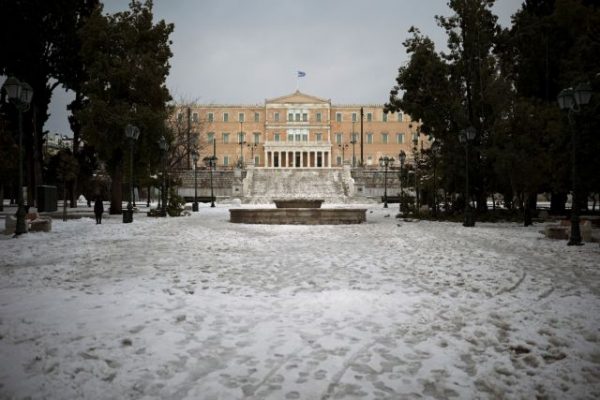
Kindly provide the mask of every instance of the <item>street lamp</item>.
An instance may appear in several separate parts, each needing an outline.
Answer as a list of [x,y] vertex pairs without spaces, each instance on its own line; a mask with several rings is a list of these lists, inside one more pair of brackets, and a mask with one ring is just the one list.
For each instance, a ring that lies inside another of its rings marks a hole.
[[342,165],[344,164],[345,156],[345,149],[347,149],[349,147],[348,144],[338,144],[338,147],[341,149],[342,153]]
[[350,143],[352,144],[353,153],[352,160],[352,166],[353,168],[356,167],[355,146],[357,142],[356,138],[356,135],[354,131],[354,127],[355,121],[352,121],[352,128],[351,139]]
[[166,216],[166,204],[167,200],[166,185],[166,169],[167,159],[166,155],[169,147],[165,137],[161,136],[159,140],[159,149],[161,150],[163,162],[163,178],[161,194],[162,199],[161,204],[162,208],[160,213],[162,217]]
[[33,94],[33,90],[31,86],[25,82],[22,82],[12,76],[6,79],[3,87],[6,92],[9,101],[15,105],[18,111],[19,146],[19,174],[18,197],[18,206],[16,215],[17,219],[15,230],[15,237],[27,232],[25,220],[26,211],[25,211],[23,195],[23,147],[22,143],[23,139],[22,116],[23,112],[28,111]]
[[402,206],[403,194],[402,183],[404,163],[406,159],[406,153],[402,150],[401,150],[398,156],[399,157],[400,167],[399,178],[400,182],[400,186],[399,207],[399,212],[401,215],[402,211]]
[[589,83],[581,83],[574,89],[570,88],[564,89],[559,93],[557,99],[561,110],[568,110],[568,118],[572,133],[572,194],[571,217],[571,233],[568,245],[583,245],[582,241],[579,223],[579,211],[580,207],[579,200],[579,180],[577,168],[578,138],[577,130],[575,127],[575,122],[572,114],[577,113],[581,111],[581,107],[588,104],[592,95],[592,91]]
[[204,160],[206,164],[210,171],[210,178],[211,198],[211,205],[210,207],[214,208],[215,206],[214,200],[213,183],[213,169],[216,165],[216,161],[217,159],[215,155],[207,157]]
[[434,137],[434,141],[431,147],[431,151],[433,166],[433,201],[434,205],[433,216],[437,217],[438,206],[437,195],[437,179],[436,175],[437,159],[440,153],[440,143]]
[[192,152],[192,156],[194,173],[194,186],[195,190],[194,195],[194,201],[192,207],[192,211],[197,213],[198,209],[197,194],[197,163],[199,156],[199,155],[198,151],[194,149]]
[[257,147],[258,146],[257,143],[248,143],[248,145],[247,145],[251,150],[251,161],[254,166],[256,166],[254,162],[254,151]]
[[133,210],[132,199],[134,195],[133,190],[133,153],[134,143],[138,138],[140,133],[139,128],[133,125],[129,124],[125,128],[125,135],[128,140],[129,138],[130,146],[130,158],[129,181],[129,195],[127,209],[123,213],[123,223],[129,223],[133,222]]
[[388,208],[387,189],[387,175],[388,167],[393,164],[395,160],[394,159],[393,157],[383,156],[385,157],[380,157],[379,160],[380,166],[385,168],[384,171],[384,208]]
[[243,139],[243,121],[240,121],[240,129],[239,138],[240,152],[239,167],[242,168],[244,167],[243,150],[243,146],[246,142]]
[[471,208],[469,190],[469,144],[475,139],[476,133],[476,129],[470,125],[469,127],[460,131],[459,136],[459,142],[465,145],[466,157],[466,176],[465,180],[466,184],[465,191],[465,202],[464,219],[463,226],[467,227],[471,227],[475,226],[475,222],[473,214]]

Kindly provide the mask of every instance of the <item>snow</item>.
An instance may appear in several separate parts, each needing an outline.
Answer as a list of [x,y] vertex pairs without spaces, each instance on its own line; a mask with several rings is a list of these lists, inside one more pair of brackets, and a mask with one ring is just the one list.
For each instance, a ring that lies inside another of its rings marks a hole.
[[371,204],[358,206],[367,208],[367,224],[338,226],[245,225],[228,223],[230,204],[212,208],[202,204],[199,212],[187,217],[155,219],[136,213],[132,224],[123,224],[119,216],[110,216],[97,226],[91,218],[63,221],[55,219],[51,233],[31,233],[16,239],[0,237],[0,398],[97,399],[341,399],[484,398],[600,398],[600,248],[595,244],[568,248],[564,241],[551,241],[538,234],[543,225],[525,228],[515,224],[479,224],[473,229],[454,223],[397,221],[394,210]]

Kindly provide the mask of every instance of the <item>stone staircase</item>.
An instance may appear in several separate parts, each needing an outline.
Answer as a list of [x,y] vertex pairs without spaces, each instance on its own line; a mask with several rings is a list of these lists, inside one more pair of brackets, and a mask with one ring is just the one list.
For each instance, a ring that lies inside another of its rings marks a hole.
[[296,198],[321,199],[328,203],[345,203],[353,193],[353,181],[348,170],[340,169],[304,169],[292,168],[270,169],[257,168],[249,169],[243,183],[244,193],[244,202],[257,204],[272,203],[273,199],[292,199]]

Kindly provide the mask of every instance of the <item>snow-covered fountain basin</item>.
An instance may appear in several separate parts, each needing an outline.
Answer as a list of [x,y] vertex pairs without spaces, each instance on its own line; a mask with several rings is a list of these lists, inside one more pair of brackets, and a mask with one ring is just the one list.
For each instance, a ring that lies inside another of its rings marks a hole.
[[318,225],[358,224],[366,222],[366,209],[362,208],[320,208],[324,200],[301,199],[287,199],[283,200],[274,200],[277,208],[230,209],[230,222],[234,223],[257,224],[283,224]]
[[324,200],[320,199],[305,199],[300,198],[296,199],[274,199],[273,201],[277,208],[320,208]]

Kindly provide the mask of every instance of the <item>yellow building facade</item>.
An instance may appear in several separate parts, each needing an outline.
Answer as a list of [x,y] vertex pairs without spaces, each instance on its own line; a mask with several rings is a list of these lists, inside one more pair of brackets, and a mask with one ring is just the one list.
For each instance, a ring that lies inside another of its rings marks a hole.
[[[421,147],[428,139],[418,133],[418,125],[407,115],[401,112],[392,114],[383,112],[383,105],[334,105],[331,101],[297,91],[289,95],[267,100],[262,105],[232,105],[198,104],[178,108],[174,117],[179,127],[189,132],[200,152],[200,159],[216,154],[218,168],[252,165],[257,168],[335,168],[347,164],[358,166],[377,166],[379,158],[385,156],[394,157],[397,165],[398,154],[402,150],[411,158],[415,139]],[[362,136],[361,131],[361,111],[362,115]]]

